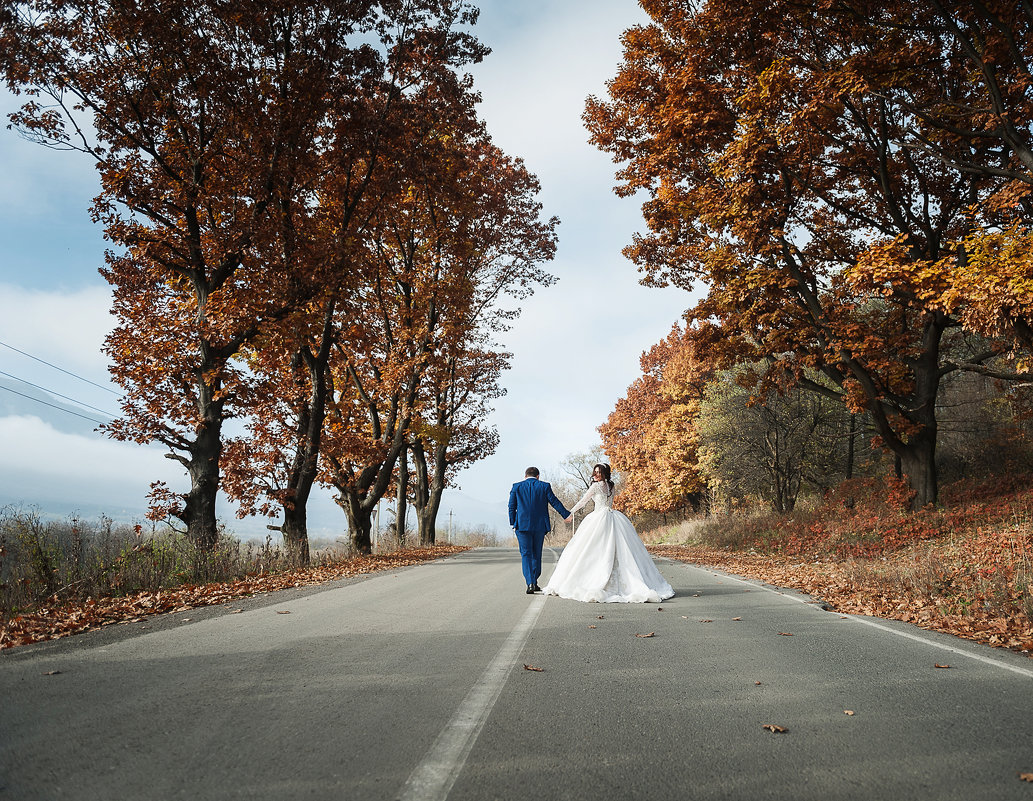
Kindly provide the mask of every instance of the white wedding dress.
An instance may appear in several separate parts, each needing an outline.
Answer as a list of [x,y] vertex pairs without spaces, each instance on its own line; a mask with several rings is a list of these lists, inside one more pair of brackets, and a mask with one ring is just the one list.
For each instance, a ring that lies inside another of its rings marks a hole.
[[570,512],[580,510],[592,499],[595,503],[594,510],[585,517],[564,549],[543,593],[585,602],[628,603],[659,602],[674,595],[673,589],[660,573],[629,519],[622,513],[612,509],[612,494],[606,481],[596,481]]

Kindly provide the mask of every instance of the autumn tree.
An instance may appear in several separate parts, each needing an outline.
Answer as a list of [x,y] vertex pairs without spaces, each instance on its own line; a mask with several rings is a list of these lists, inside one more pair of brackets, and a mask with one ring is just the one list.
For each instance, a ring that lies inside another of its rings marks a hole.
[[[381,71],[335,97],[313,181],[308,187],[310,202],[292,205],[279,219],[281,234],[276,242],[292,265],[292,286],[307,302],[296,305],[289,316],[271,326],[246,352],[251,379],[247,388],[248,434],[228,443],[228,485],[232,496],[241,502],[241,513],[283,514],[279,527],[289,552],[302,564],[308,560],[307,503],[317,478],[328,405],[333,393],[330,364],[335,352],[343,352],[363,308],[373,297],[369,283],[376,280],[375,270],[369,273],[368,242],[379,214],[406,181],[427,171],[423,154],[451,119],[476,127],[470,117],[473,98],[460,68],[481,58],[486,51],[463,27],[474,23],[477,13],[461,3],[439,3],[425,6],[406,5],[406,13],[383,33],[384,56],[374,59]],[[360,337],[355,347],[369,343]]]
[[[988,177],[995,188],[971,210],[978,225],[939,266],[938,284],[926,288],[928,301],[960,317],[969,329],[1018,343],[1026,350],[1033,346],[1033,295],[1030,291],[1033,208],[1033,92],[1030,69],[1033,58],[1033,15],[1027,3],[945,2],[934,0],[903,4],[904,24],[882,15],[873,19],[881,26],[898,25],[912,38],[937,43],[920,62],[887,59],[886,66],[901,75],[885,92],[888,101],[922,123],[907,130],[898,145],[938,158],[947,168]],[[954,74],[963,69],[966,81],[946,84],[940,76]],[[866,13],[866,5],[858,4],[857,13]]]
[[[946,161],[992,161],[992,146],[979,140],[940,140],[941,154],[900,146],[914,129],[927,130],[924,118],[887,98],[903,81],[916,79],[893,65],[929,62],[944,44],[912,33],[906,7],[869,4],[863,15],[847,5],[815,7],[793,2],[691,3],[680,0],[650,0],[643,4],[654,22],[625,33],[625,61],[609,86],[610,101],[589,100],[585,118],[595,142],[621,162],[619,194],[649,193],[643,209],[649,229],[625,251],[652,284],[708,285],[708,294],[689,314],[693,340],[722,367],[759,360],[768,366],[757,391],[797,384],[845,402],[850,410],[869,414],[882,443],[898,457],[920,506],[936,500],[936,401],[943,376],[960,369],[991,369],[999,359],[1003,345],[961,331],[962,314],[930,299],[928,291],[973,227],[970,209],[1000,186],[991,176],[950,167]],[[938,73],[922,73],[948,93],[967,93],[966,65],[940,60]],[[808,369],[824,377],[820,383],[807,378]]]
[[456,473],[495,452],[499,439],[497,431],[486,423],[493,401],[505,393],[499,382],[502,371],[508,368],[509,355],[491,350],[468,348],[436,359],[426,372],[422,390],[426,397],[420,405],[420,412],[411,430],[409,448],[413,462],[413,501],[416,512],[419,543],[424,546],[436,543],[436,523],[444,490],[454,484]]
[[759,398],[737,380],[743,369],[717,375],[708,386],[696,422],[699,444],[700,470],[717,497],[730,500],[753,496],[762,498],[778,513],[792,512],[801,492],[807,485],[816,490],[825,490],[844,477],[842,451],[848,435],[848,415],[842,404],[796,385],[783,390],[773,389]]
[[195,542],[209,548],[217,538],[215,502],[219,488],[223,422],[241,412],[236,403],[243,373],[233,358],[267,321],[280,319],[298,300],[278,239],[277,215],[306,202],[315,150],[325,135],[336,97],[348,96],[356,85],[383,78],[388,63],[370,44],[379,30],[390,45],[392,18],[411,13],[408,8],[359,8],[348,2],[279,3],[272,0],[239,0],[233,3],[58,0],[19,3],[16,21],[4,29],[5,70],[9,85],[34,97],[13,120],[25,133],[52,147],[82,150],[96,161],[103,187],[92,212],[118,250],[108,254],[104,275],[114,287],[114,312],[119,323],[106,342],[114,379],[126,390],[122,418],[108,429],[114,438],[163,443],[189,473],[191,488],[182,496],[158,486],[156,506],[183,521]]
[[436,410],[423,415],[423,408],[436,393],[425,391],[425,381],[452,358],[460,368],[483,336],[501,329],[514,314],[499,304],[504,297],[522,297],[554,280],[539,266],[554,254],[556,219],[541,221],[537,182],[520,163],[497,150],[468,105],[427,115],[429,133],[422,148],[410,156],[411,168],[399,173],[376,209],[363,244],[366,282],[339,310],[343,324],[329,368],[335,392],[324,440],[322,480],[338,491],[338,501],[347,514],[354,547],[362,552],[370,549],[370,515],[391,484],[399,457],[412,444],[415,424],[435,419]]
[[643,373],[628,389],[599,431],[612,468],[621,474],[624,486],[622,492],[615,500],[615,505],[630,515],[649,511],[667,513],[689,505],[698,506],[705,485],[698,470],[695,420],[711,370],[706,360],[697,358],[694,345],[685,330],[675,325],[666,338],[643,354],[640,361]]

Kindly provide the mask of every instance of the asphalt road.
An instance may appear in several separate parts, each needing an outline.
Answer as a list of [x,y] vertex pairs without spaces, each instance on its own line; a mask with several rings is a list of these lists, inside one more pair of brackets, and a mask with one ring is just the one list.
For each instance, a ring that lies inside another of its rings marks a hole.
[[[599,605],[525,595],[515,549],[480,549],[438,562],[309,590],[280,593],[3,652],[0,656],[0,799],[380,799],[482,801],[489,799],[894,799],[1033,799],[1033,785],[1018,778],[1033,771],[1033,659],[894,623],[829,613],[804,597],[670,561],[659,565],[678,595],[659,605]],[[546,578],[558,554],[546,549]]]

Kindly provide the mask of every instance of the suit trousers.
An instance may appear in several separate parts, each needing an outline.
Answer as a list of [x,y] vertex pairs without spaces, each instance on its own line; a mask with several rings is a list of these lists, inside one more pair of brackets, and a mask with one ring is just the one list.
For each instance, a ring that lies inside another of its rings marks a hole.
[[516,535],[522,560],[522,569],[526,584],[536,584],[541,574],[542,554],[544,539],[547,532],[527,532],[517,531]]

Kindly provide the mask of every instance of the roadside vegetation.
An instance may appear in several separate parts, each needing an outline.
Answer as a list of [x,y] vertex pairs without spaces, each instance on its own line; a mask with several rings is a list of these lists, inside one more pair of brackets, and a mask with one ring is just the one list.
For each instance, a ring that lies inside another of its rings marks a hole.
[[868,478],[845,481],[820,500],[805,504],[788,514],[739,512],[708,517],[694,517],[642,533],[655,554],[723,570],[778,586],[802,590],[835,611],[897,619],[993,645],[1033,653],[1033,484],[1027,474],[980,480],[958,480],[943,487],[940,505],[909,513],[910,492],[901,480]]
[[[187,535],[172,529],[119,523],[103,517],[96,521],[73,518],[62,521],[46,520],[39,512],[8,508],[0,511],[0,648],[59,637],[107,625],[140,621],[147,616],[221,603],[265,592],[314,584],[423,562],[468,549],[468,544],[451,544],[428,547],[400,547],[395,537],[381,537],[376,554],[355,554],[347,541],[314,541],[310,564],[299,568],[286,550],[267,538],[265,542],[241,541],[222,530],[215,548],[200,547]],[[484,544],[485,533],[458,531],[453,538],[456,542]]]

